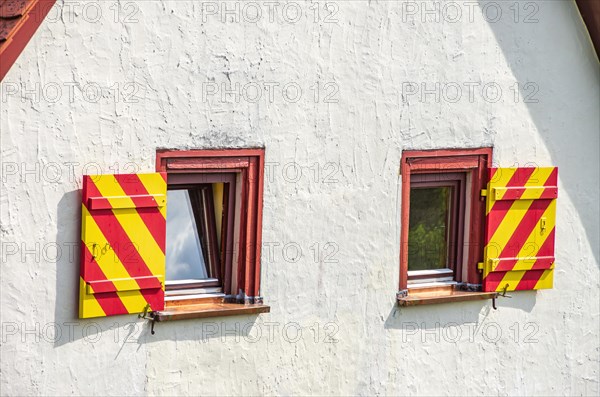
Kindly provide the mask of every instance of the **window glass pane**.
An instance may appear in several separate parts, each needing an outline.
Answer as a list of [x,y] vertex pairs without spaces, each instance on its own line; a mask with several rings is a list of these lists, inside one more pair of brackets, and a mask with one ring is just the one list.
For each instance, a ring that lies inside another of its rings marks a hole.
[[411,188],[410,196],[408,258],[408,270],[420,270],[447,268],[448,247],[447,243],[451,187],[432,187],[430,188]]
[[206,267],[190,199],[188,190],[169,190],[167,193],[167,223],[166,246],[166,280],[206,279],[207,275]]

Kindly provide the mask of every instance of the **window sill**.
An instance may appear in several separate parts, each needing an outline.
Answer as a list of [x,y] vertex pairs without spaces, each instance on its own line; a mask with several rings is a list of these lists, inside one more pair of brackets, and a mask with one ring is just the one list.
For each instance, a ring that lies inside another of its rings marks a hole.
[[262,304],[246,304],[213,302],[207,303],[196,303],[184,304],[168,307],[164,311],[154,312],[153,319],[158,322],[203,318],[253,314],[266,313],[270,312],[270,307]]
[[397,299],[400,306],[411,306],[446,303],[468,301],[492,299],[496,298],[498,294],[497,292],[473,292],[460,290],[453,286],[445,286],[447,287],[427,288],[419,288],[409,289],[408,295]]

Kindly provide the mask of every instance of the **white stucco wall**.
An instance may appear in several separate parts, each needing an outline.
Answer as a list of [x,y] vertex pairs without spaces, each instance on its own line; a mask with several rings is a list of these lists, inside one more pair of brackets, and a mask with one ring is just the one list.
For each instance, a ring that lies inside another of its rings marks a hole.
[[[437,13],[432,2],[357,1],[308,3],[300,0],[287,3],[206,3],[182,1],[58,3],[2,83],[0,150],[2,163],[1,208],[1,395],[283,394],[599,395],[599,177],[600,83],[598,63],[573,1],[438,3]],[[79,227],[81,174],[154,170],[156,148],[217,148],[266,146],[268,164],[264,200],[262,292],[271,314],[161,323],[150,336],[148,324],[131,315],[83,321],[76,319]],[[494,164],[505,166],[531,164],[559,167],[560,187],[557,216],[555,289],[515,294],[499,301],[495,312],[487,301],[399,309],[395,303],[399,266],[399,165],[402,149],[456,148],[494,146]],[[222,85],[247,89],[237,101],[231,94],[222,99]],[[256,85],[274,87],[273,98],[266,89],[256,102]],[[440,98],[422,92],[440,83]],[[302,88],[302,95],[293,103],[294,87]],[[257,4],[263,15],[253,24]],[[455,102],[457,85],[462,88],[462,98]],[[302,249],[301,257],[294,259],[294,246]],[[223,6],[235,11],[223,18]],[[503,90],[496,102],[494,87]]]

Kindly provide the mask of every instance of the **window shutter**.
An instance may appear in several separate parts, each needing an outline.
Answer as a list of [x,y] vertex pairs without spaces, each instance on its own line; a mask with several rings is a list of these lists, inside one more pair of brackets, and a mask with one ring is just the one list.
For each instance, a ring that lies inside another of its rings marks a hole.
[[110,316],[122,314],[142,313],[149,304],[151,310],[164,310],[166,211],[166,194],[167,186],[165,173],[146,174],[100,175],[88,175],[83,177],[82,206],[82,229],[79,318]]
[[558,168],[490,168],[489,173],[489,182],[485,193],[487,197],[486,210],[486,226],[483,271],[483,289],[488,292],[497,291],[532,290],[552,288],[555,262],[554,252],[555,236],[555,224]]

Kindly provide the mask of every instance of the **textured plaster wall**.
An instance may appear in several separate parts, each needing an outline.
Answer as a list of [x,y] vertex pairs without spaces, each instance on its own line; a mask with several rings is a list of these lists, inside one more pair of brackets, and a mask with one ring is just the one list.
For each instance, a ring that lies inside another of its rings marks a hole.
[[[404,3],[391,1],[297,2],[287,7],[256,2],[263,16],[237,2],[205,3],[186,1],[67,3],[59,2],[2,83],[1,120],[2,183],[1,188],[1,395],[290,394],[598,395],[599,389],[599,75],[598,63],[573,1],[507,2]],[[81,173],[153,171],[156,148],[221,148],[266,146],[268,168],[264,201],[262,292],[271,314],[157,324],[154,336],[146,323],[132,315],[83,321],[76,319],[78,263],[68,249],[79,239]],[[456,148],[494,146],[494,162],[501,166],[533,164],[560,166],[555,283],[554,290],[515,293],[492,310],[488,301],[399,309],[394,300],[397,289],[399,246],[399,161],[403,149]],[[435,84],[455,83],[463,88],[460,101],[453,90],[423,95],[423,87],[435,90]],[[255,100],[257,84],[273,87],[275,94]],[[480,92],[487,82],[503,89],[501,95]],[[241,99],[220,91],[240,83]],[[469,83],[477,88],[469,99]],[[293,102],[297,86],[303,93]],[[234,11],[223,18],[223,7]],[[294,23],[298,8],[303,16]]]

